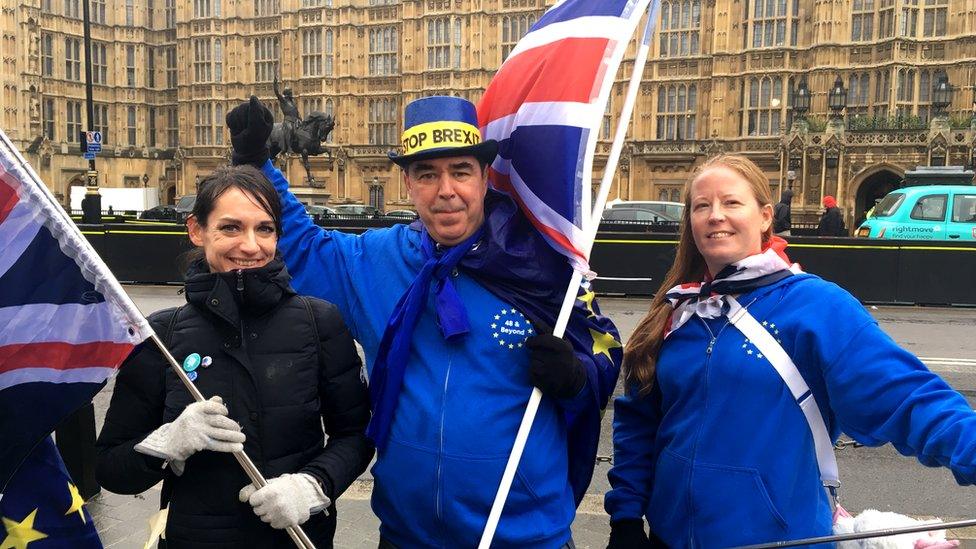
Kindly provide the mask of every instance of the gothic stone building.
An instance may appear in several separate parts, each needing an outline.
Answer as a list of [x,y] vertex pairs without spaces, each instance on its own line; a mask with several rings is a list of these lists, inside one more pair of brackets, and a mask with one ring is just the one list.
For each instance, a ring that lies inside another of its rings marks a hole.
[[[766,172],[775,195],[792,185],[796,220],[815,220],[823,195],[834,194],[851,222],[918,164],[972,165],[975,133],[970,127],[976,78],[976,4],[971,0],[663,0],[653,45],[612,196],[627,199],[677,199],[682,184],[705,158],[719,152],[740,152],[754,158]],[[287,162],[287,174],[300,198],[312,203],[373,202],[390,209],[408,204],[399,173],[385,157],[398,141],[404,104],[426,94],[459,94],[476,102],[501,61],[552,0],[91,0],[95,125],[108,137],[99,161],[103,186],[156,186],[164,202],[192,192],[201,175],[228,161],[229,138],[222,122],[227,111],[254,92],[278,112],[271,84],[276,74],[294,92],[302,115],[317,110],[335,115],[338,123],[327,146],[331,155],[312,159],[313,182],[294,158]],[[0,8],[3,96],[2,128],[19,144],[54,191],[66,197],[69,185],[80,184],[86,165],[79,152],[77,132],[85,128],[81,0],[17,0]],[[601,171],[632,65],[636,44],[624,63],[604,121],[595,169]],[[934,116],[931,90],[942,73],[954,89],[946,116]],[[793,110],[791,90],[804,80],[812,94],[811,108],[802,121]],[[839,76],[844,89],[839,120],[828,107],[828,93]]]

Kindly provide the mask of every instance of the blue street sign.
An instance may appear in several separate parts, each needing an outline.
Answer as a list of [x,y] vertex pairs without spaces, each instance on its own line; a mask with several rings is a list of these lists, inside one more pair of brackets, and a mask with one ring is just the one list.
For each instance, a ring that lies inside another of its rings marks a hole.
[[86,148],[87,152],[93,153],[97,153],[101,152],[102,134],[98,131],[85,131]]
[[89,160],[95,160],[95,156],[96,158],[95,152],[90,152],[90,151],[84,153],[84,159]]

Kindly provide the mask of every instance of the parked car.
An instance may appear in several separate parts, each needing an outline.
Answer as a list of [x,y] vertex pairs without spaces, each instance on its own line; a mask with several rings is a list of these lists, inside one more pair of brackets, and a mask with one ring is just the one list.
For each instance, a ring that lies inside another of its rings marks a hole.
[[654,223],[679,223],[681,218],[675,218],[664,213],[648,209],[637,207],[618,207],[620,206],[605,210],[602,217],[604,221],[631,222]]
[[350,215],[376,217],[382,213],[375,207],[370,205],[356,204],[348,204],[344,205],[338,205],[333,208],[338,215]]
[[636,208],[648,210],[661,213],[670,218],[676,220],[680,220],[684,211],[684,204],[679,202],[659,201],[616,201],[608,205],[609,209],[626,208]]
[[175,206],[178,218],[178,221],[183,221],[191,214],[195,204],[196,194],[191,195],[185,195],[178,200]]
[[953,240],[976,241],[976,186],[966,185],[928,185],[898,189],[890,192],[875,206],[872,216],[862,223],[855,233],[857,237],[922,240]]
[[179,219],[179,215],[174,205],[158,205],[143,211],[139,214],[138,219],[143,220],[178,221]]
[[418,213],[412,210],[403,209],[401,210],[393,210],[385,213],[384,215],[385,217],[394,218],[412,221],[418,218]]
[[336,217],[337,213],[335,209],[327,206],[321,205],[314,205],[305,205],[305,208],[308,214],[314,217],[319,217],[323,218]]

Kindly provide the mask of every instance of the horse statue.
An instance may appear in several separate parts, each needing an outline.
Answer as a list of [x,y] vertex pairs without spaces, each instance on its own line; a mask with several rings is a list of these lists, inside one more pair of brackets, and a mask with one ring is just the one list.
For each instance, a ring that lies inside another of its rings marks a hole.
[[290,143],[286,142],[283,123],[275,123],[268,141],[268,145],[272,160],[281,152],[293,152],[299,154],[310,184],[315,181],[310,169],[308,157],[326,154],[331,160],[331,153],[321,146],[335,127],[335,120],[333,116],[318,111],[314,111],[292,129]]

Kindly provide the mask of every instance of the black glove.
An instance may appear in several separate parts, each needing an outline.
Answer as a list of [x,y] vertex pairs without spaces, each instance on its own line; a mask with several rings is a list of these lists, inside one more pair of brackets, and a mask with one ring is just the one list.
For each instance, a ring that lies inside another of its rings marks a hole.
[[231,135],[231,141],[233,146],[232,165],[250,164],[260,169],[270,156],[267,142],[273,128],[274,123],[273,114],[252,94],[248,103],[244,103],[231,110],[226,116],[226,123]]
[[610,521],[611,531],[607,549],[635,549],[666,548],[667,546],[651,532],[650,539],[645,532],[643,519],[623,519],[615,521]]
[[533,386],[538,387],[544,395],[554,398],[563,399],[575,397],[582,389],[586,382],[586,373],[583,366],[574,354],[572,346],[568,341],[554,336],[548,333],[541,333],[526,339],[526,345],[529,351],[530,363],[530,379]]

